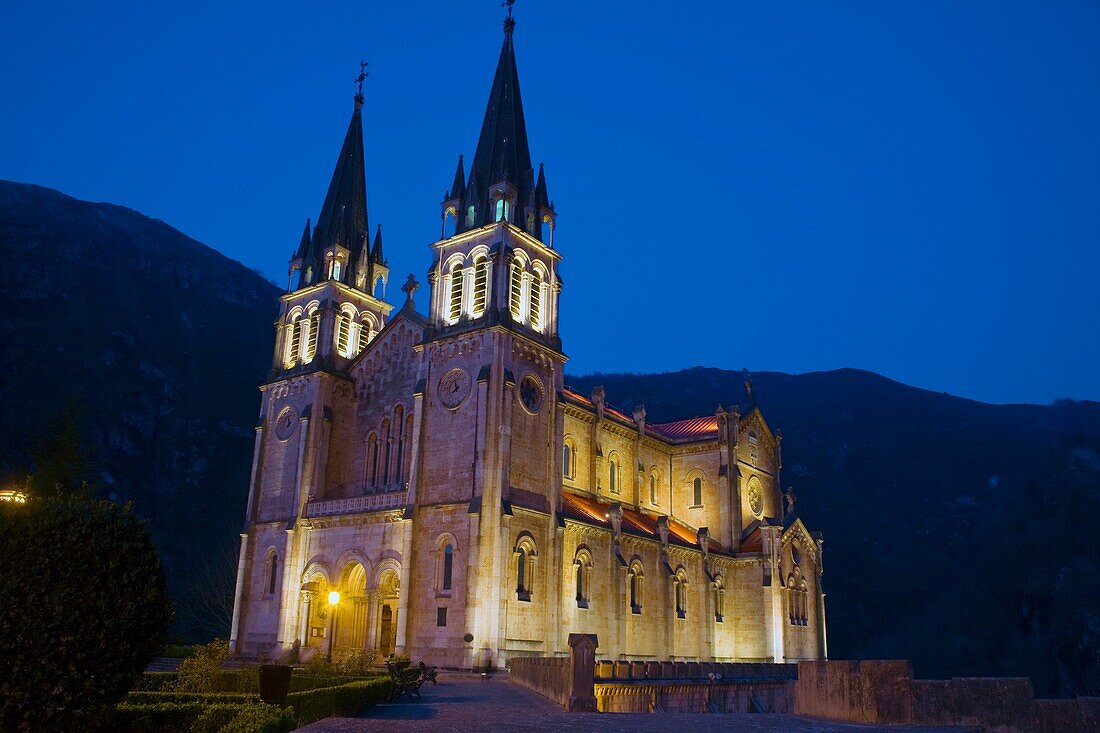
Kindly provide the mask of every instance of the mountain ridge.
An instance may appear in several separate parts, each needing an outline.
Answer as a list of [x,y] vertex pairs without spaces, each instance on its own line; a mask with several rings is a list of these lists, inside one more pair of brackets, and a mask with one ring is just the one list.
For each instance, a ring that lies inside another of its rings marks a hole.
[[[828,624],[832,657],[910,657],[922,676],[1030,674],[1043,694],[1100,691],[1100,642],[1081,631],[1100,623],[1100,551],[1091,537],[1100,536],[1100,403],[1087,400],[998,405],[911,386],[866,370],[847,368],[802,373],[752,372],[756,401],[770,425],[783,431],[784,485],[793,485],[799,498],[795,508],[810,528],[824,532]],[[0,327],[0,481],[17,483],[22,475],[52,468],[48,446],[55,419],[75,403],[87,464],[79,469],[101,495],[133,503],[150,521],[181,614],[176,630],[189,638],[208,636],[224,622],[224,595],[232,592],[235,544],[243,517],[260,385],[271,365],[279,289],[257,272],[160,221],[122,206],[84,202],[46,187],[2,181],[0,185],[0,250],[11,264],[0,291],[8,312]],[[716,407],[746,402],[743,371],[703,366],[656,374],[602,373],[566,376],[567,384],[583,393],[602,384],[610,402],[626,412],[644,402],[651,423],[713,414]]]

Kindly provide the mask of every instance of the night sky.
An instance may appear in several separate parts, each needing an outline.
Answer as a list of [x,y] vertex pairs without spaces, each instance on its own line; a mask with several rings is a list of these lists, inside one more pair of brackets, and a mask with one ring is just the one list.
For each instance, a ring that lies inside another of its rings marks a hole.
[[[1091,2],[668,3],[518,0],[516,46],[533,159],[545,162],[550,192],[560,216],[556,244],[564,256],[561,327],[570,372],[667,370],[696,365],[799,372],[858,366],[916,386],[994,402],[1100,399],[1100,6]],[[461,151],[471,158],[501,42],[503,11],[494,0],[453,2],[231,3],[6,3],[0,28],[0,177],[54,187],[76,197],[125,205],[156,217],[284,284],[287,260],[307,217],[318,213],[350,113],[359,59],[371,62],[364,110],[370,222],[382,224],[392,276],[390,300],[409,271],[424,282],[442,199]]]

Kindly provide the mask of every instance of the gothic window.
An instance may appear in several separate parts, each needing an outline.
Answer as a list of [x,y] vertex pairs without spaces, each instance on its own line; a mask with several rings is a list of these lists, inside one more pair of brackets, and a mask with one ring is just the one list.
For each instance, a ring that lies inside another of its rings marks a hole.
[[394,425],[397,432],[397,445],[395,475],[395,483],[401,483],[403,480],[404,458],[405,450],[405,432],[401,429],[402,425],[403,407],[399,405],[395,409],[395,414]]
[[808,586],[798,567],[787,577],[788,614],[789,624],[797,626],[806,626],[808,622]]
[[509,220],[509,203],[507,199],[503,197],[496,199],[495,210],[495,221],[505,221]]
[[592,566],[591,558],[586,550],[582,549],[577,552],[574,562],[575,570],[574,574],[575,578],[575,597],[578,608],[588,608],[590,600],[591,566]]
[[472,314],[475,317],[479,316],[486,310],[487,298],[489,262],[487,258],[483,256],[478,256],[474,261],[473,267],[474,271]]
[[703,502],[703,480],[699,477],[695,477],[692,482],[692,507],[701,507]]
[[536,267],[530,285],[530,305],[529,310],[531,327],[538,331],[542,331],[542,288],[543,278],[542,273]]
[[516,594],[519,601],[529,602],[531,598],[531,589],[533,585],[533,579],[535,552],[533,540],[527,532],[518,541],[514,551],[516,566],[515,570],[516,584]]
[[375,488],[378,484],[378,471],[379,461],[378,450],[379,448],[377,435],[372,432],[368,439],[368,464],[370,468],[370,485]]
[[644,576],[640,562],[635,561],[631,566],[628,572],[628,600],[631,612],[639,615],[642,611],[642,583]]
[[333,262],[332,273],[332,279],[339,280],[341,276],[341,263],[338,259]]
[[391,435],[390,424],[388,420],[383,420],[380,433],[380,450],[383,454],[382,459],[382,469],[381,480],[383,484],[390,484],[390,478],[391,458],[390,460]]
[[462,311],[463,289],[464,272],[461,264],[456,264],[451,268],[450,281],[450,294],[448,306],[448,320],[453,323],[458,321]]
[[346,308],[342,307],[338,313],[337,318],[336,333],[337,349],[340,354],[347,357],[353,356],[351,336],[351,332],[353,317],[352,313]]
[[616,456],[613,453],[609,460],[608,467],[608,478],[609,482],[608,486],[610,493],[619,493],[619,485],[618,480],[619,468],[619,464]]
[[566,438],[563,444],[563,478],[568,479],[573,479],[575,475],[575,448],[571,439]]
[[650,503],[653,505],[658,505],[658,483],[657,472],[652,472],[649,478],[650,492]]
[[674,591],[674,608],[677,618],[682,619],[686,618],[686,576],[681,568],[673,579]]
[[275,594],[276,588],[278,569],[278,563],[277,552],[273,549],[268,552],[265,564],[265,571],[264,592],[267,597],[271,597]]
[[358,351],[362,352],[374,337],[375,334],[373,321],[365,316],[359,326],[358,333]]
[[309,314],[305,322],[306,332],[303,359],[304,364],[312,362],[317,352],[320,318],[320,312],[315,308]]
[[468,207],[466,215],[466,227],[472,227],[475,222],[476,212],[476,207],[472,205]]
[[509,307],[512,317],[516,320],[521,320],[522,312],[522,271],[520,262],[518,260],[513,262],[511,270],[509,302]]
[[286,329],[286,346],[284,356],[284,366],[289,369],[297,363],[299,355],[301,340],[301,313],[295,313],[290,319]]
[[723,622],[724,612],[724,586],[722,576],[717,576],[713,584],[713,597],[715,621],[719,623]]
[[451,544],[447,544],[444,549],[443,573],[442,582],[442,590],[451,590],[452,586],[453,567],[454,555],[454,549]]

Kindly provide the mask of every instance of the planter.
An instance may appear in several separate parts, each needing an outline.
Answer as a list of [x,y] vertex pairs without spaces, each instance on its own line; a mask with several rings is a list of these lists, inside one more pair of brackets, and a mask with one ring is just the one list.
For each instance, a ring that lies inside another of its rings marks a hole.
[[260,697],[263,702],[273,705],[280,706],[284,705],[288,694],[291,676],[293,667],[286,665],[264,664],[259,667],[259,681]]

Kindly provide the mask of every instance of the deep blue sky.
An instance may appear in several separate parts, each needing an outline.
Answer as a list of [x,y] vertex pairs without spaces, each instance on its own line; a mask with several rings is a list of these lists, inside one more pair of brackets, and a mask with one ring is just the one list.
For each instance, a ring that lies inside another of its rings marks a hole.
[[[559,216],[558,247],[565,257],[561,328],[571,371],[657,371],[697,365],[799,372],[850,366],[873,370],[910,384],[998,403],[1100,397],[1100,5],[1094,2],[667,3],[519,0],[516,43],[533,158],[544,162]],[[501,39],[501,8],[485,2],[175,3],[7,3],[0,32],[0,177],[52,186],[80,198],[119,203],[152,215],[281,282],[306,216],[316,217],[351,110],[357,61],[369,59],[365,126],[371,223],[381,222],[396,284],[411,270],[422,280],[439,227],[438,206],[460,152],[472,155]]]

